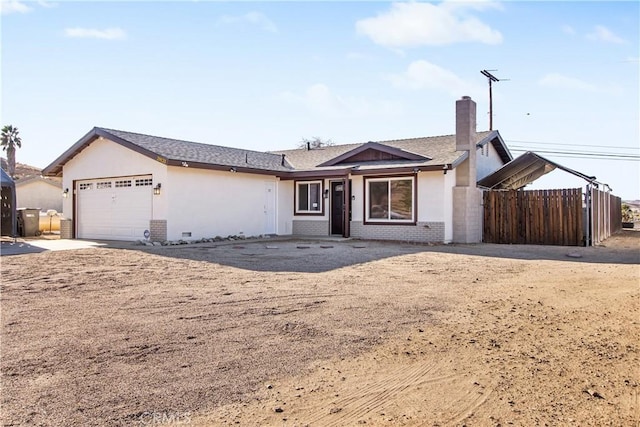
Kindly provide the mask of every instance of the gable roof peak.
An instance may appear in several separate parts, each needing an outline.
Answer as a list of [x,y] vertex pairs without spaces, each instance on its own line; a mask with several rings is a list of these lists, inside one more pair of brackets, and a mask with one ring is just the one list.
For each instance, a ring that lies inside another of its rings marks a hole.
[[324,162],[317,165],[318,167],[333,166],[344,163],[353,162],[361,162],[387,160],[400,160],[423,161],[431,160],[431,158],[411,152],[401,148],[391,146],[376,142],[369,141]]

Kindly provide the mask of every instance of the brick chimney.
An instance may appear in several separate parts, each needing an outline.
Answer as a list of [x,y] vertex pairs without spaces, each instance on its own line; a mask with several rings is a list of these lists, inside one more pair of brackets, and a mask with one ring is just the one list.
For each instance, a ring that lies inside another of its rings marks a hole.
[[453,242],[460,243],[476,243],[482,241],[482,194],[476,185],[477,174],[476,169],[476,144],[477,140],[476,129],[476,104],[469,96],[464,96],[456,102],[456,152],[468,152],[467,159],[455,168],[456,176],[456,185],[452,189],[452,208]]
[[476,177],[476,144],[477,140],[476,131],[476,103],[468,96],[463,96],[461,99],[456,101],[456,151],[464,151],[468,152],[468,159],[457,168],[456,183],[457,186],[470,186],[475,187]]

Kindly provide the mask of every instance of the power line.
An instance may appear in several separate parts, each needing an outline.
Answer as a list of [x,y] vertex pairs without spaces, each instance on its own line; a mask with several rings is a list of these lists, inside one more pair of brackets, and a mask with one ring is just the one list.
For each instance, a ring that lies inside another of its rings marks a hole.
[[585,147],[602,148],[606,148],[625,149],[640,150],[640,147],[618,146],[604,146],[596,145],[574,144],[559,143],[539,142],[535,141],[513,140],[505,140],[505,142],[523,143],[528,144],[552,145],[557,146],[570,146]]
[[561,158],[579,159],[584,160],[595,160],[618,161],[636,162],[640,161],[640,160],[624,158],[609,158],[603,159],[605,158],[591,157],[587,158],[585,157],[573,155],[569,155],[551,154],[546,157]]
[[[640,161],[640,156],[619,154],[594,154],[575,152],[552,151],[548,150],[537,150],[534,152],[544,154],[548,154],[552,157],[576,158],[583,159],[618,160],[627,161]],[[511,151],[521,152],[532,151],[527,149],[517,149],[515,148]]]
[[[543,150],[534,150],[538,153],[559,154],[568,154],[582,156],[588,156],[611,157],[620,157],[629,158],[640,159],[640,155],[631,154],[611,153],[586,152],[570,151]],[[522,147],[523,148],[516,148],[514,147],[513,151],[531,151],[530,149]]]
[[638,162],[640,159],[620,158],[609,158],[591,157],[587,157],[575,155],[553,154],[548,154],[547,157],[558,158],[569,158],[573,159],[592,160],[620,161]]
[[[625,157],[640,158],[640,155],[632,154],[621,153],[607,152],[583,151],[569,151],[547,150],[543,149],[534,151],[540,152],[544,152],[548,153],[559,152],[567,154],[586,155],[591,155],[612,156],[620,156]],[[510,148],[515,150],[530,151],[532,150],[527,147],[521,146],[511,146]]]

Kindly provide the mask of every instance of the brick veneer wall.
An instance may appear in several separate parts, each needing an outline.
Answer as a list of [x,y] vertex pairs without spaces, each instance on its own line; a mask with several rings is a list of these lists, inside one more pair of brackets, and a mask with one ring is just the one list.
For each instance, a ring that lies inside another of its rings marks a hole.
[[155,241],[163,241],[167,239],[167,220],[150,220],[150,240]]
[[63,239],[72,239],[73,237],[73,220],[71,219],[61,219],[60,222],[60,238]]
[[292,225],[292,234],[295,235],[318,236],[327,236],[329,233],[329,221],[305,220],[293,220]]
[[378,240],[390,240],[403,241],[440,243],[444,241],[445,231],[445,222],[418,222],[415,226],[407,225],[365,225],[361,222],[352,220],[350,236],[356,238]]

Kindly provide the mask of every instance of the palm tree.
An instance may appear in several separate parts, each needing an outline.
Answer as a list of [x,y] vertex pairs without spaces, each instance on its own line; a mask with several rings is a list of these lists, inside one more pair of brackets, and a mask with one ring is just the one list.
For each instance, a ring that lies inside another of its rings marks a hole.
[[11,125],[7,125],[2,128],[1,135],[1,142],[2,150],[7,152],[8,172],[11,177],[14,177],[15,173],[15,167],[16,163],[15,158],[15,153],[16,147],[21,149],[21,139],[18,135],[19,132],[17,128]]

